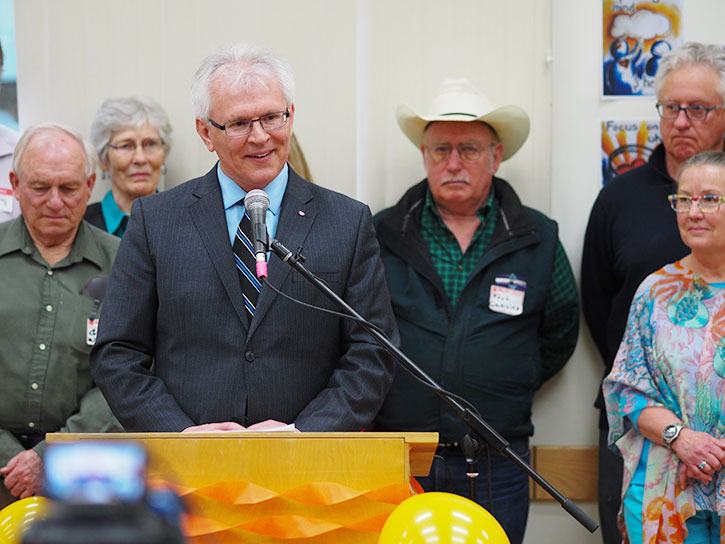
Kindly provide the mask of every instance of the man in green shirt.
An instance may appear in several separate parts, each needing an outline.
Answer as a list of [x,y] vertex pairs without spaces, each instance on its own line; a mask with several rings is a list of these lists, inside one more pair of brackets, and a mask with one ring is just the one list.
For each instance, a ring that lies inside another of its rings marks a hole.
[[117,239],[84,222],[83,217],[95,180],[94,152],[75,131],[58,125],[40,125],[27,130],[17,144],[9,177],[15,196],[20,204],[21,216],[0,225],[0,373],[2,380],[0,399],[0,478],[0,506],[41,492],[44,440],[47,432],[100,432],[121,429],[91,378],[88,359],[95,336],[104,279],[110,272],[119,243]]
[[[578,333],[578,296],[571,268],[558,238],[556,223],[537,211],[522,205],[512,186],[495,175],[502,161],[511,157],[524,144],[529,132],[529,118],[519,106],[493,107],[487,97],[464,79],[446,80],[434,101],[430,115],[421,116],[405,105],[398,108],[398,123],[405,134],[421,151],[427,178],[411,188],[396,205],[377,214],[375,223],[403,351],[446,389],[468,400],[509,444],[514,452],[528,461],[528,439],[532,435],[531,408],[535,391],[564,366],[574,350]],[[468,429],[436,395],[405,372],[398,373],[376,421],[383,430],[439,431],[440,443],[430,477],[420,480],[427,491],[445,491],[468,495],[467,464],[459,445]],[[509,459],[486,451],[480,456],[476,499],[500,521],[512,544],[522,543],[528,512],[528,478]]]

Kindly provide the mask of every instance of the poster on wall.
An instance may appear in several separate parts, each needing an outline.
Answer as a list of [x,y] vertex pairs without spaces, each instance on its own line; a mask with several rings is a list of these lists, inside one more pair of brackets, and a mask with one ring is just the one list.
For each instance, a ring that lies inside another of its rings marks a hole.
[[0,124],[18,130],[18,111],[17,100],[15,38],[13,0],[0,0],[0,45],[2,49],[2,71],[0,75]]
[[653,120],[631,120],[623,121],[607,120],[601,122],[601,149],[602,185],[606,185],[610,181],[617,176],[646,163],[655,147],[660,143],[659,121]]
[[654,95],[653,83],[661,58],[682,43],[683,29],[682,13],[684,0],[603,0],[602,98],[649,96]]

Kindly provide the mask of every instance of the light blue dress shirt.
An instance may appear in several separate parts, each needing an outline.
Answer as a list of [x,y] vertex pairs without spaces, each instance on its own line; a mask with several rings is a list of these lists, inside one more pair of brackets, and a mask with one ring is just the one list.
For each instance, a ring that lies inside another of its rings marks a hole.
[[[223,172],[219,164],[217,164],[217,173],[220,185],[228,230],[230,244],[233,246],[237,228],[244,214],[243,200],[247,192]],[[281,205],[288,181],[288,166],[286,162],[279,174],[263,189],[271,199],[266,216],[266,225],[270,240],[275,239]]]

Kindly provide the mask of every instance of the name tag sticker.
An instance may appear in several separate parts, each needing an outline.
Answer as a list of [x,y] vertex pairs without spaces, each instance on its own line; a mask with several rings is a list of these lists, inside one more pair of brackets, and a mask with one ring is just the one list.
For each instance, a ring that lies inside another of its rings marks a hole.
[[0,188],[0,212],[11,213],[13,210],[13,204],[14,200],[13,191],[10,189],[4,188]]
[[87,345],[92,346],[95,344],[97,336],[98,330],[98,326],[99,318],[87,318],[86,339]]
[[523,311],[524,298],[527,285],[526,281],[513,274],[497,276],[490,288],[489,309],[495,312],[513,316],[521,315]]

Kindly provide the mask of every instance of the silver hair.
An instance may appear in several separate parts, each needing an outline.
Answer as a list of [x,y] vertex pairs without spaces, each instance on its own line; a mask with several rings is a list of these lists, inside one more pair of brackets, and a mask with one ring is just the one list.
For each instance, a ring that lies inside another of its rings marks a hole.
[[270,78],[276,81],[280,86],[288,106],[293,102],[294,88],[295,84],[291,67],[286,61],[267,50],[257,46],[242,44],[233,44],[219,49],[206,57],[201,63],[195,74],[191,88],[191,98],[194,115],[198,118],[207,120],[211,107],[211,85],[216,78],[223,76],[229,78],[230,85],[245,88],[261,85],[266,87]]
[[90,176],[95,172],[97,160],[97,155],[93,147],[79,132],[74,129],[64,125],[56,123],[44,123],[32,126],[25,130],[16,145],[13,156],[12,165],[13,172],[20,178],[23,162],[23,157],[29,145],[36,136],[42,133],[53,132],[59,132],[64,133],[74,139],[81,147],[84,151],[84,174],[87,179]]
[[90,139],[97,152],[102,163],[106,164],[109,143],[114,133],[125,128],[134,127],[139,127],[147,123],[157,130],[164,144],[165,153],[169,152],[172,143],[171,136],[172,128],[166,111],[152,98],[145,96],[131,96],[120,98],[113,98],[105,100],[96,113],[90,129]]
[[725,151],[715,151],[712,150],[699,153],[686,160],[681,167],[679,174],[681,178],[683,172],[689,168],[699,166],[713,166],[725,168]]
[[655,92],[658,98],[665,80],[669,74],[681,68],[692,65],[700,65],[710,67],[717,72],[720,83],[718,93],[725,104],[725,47],[718,45],[695,42],[687,42],[664,56],[657,72],[654,83]]

